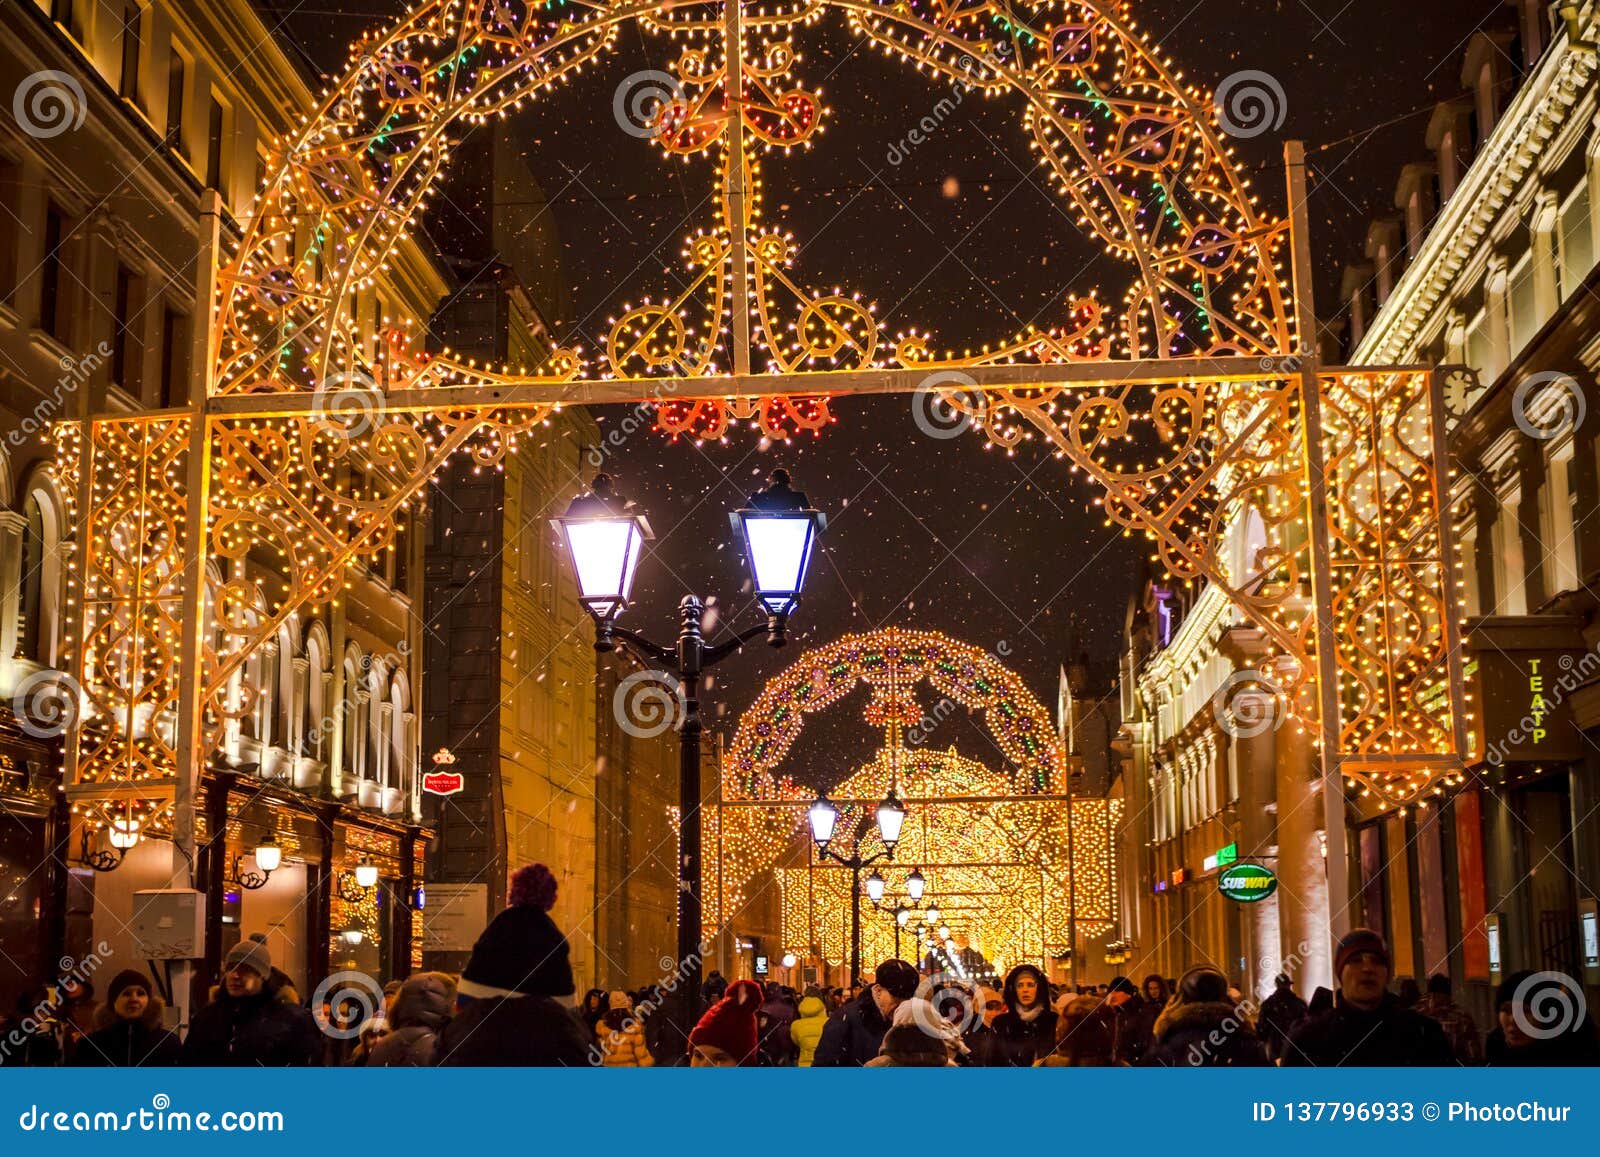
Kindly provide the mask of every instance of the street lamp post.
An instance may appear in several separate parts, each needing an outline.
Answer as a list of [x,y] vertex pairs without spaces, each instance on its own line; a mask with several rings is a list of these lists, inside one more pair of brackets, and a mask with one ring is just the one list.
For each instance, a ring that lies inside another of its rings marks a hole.
[[743,539],[765,623],[738,633],[723,644],[707,646],[702,633],[703,601],[695,595],[684,596],[679,606],[679,633],[674,647],[663,647],[615,622],[629,604],[635,571],[645,543],[653,538],[648,521],[616,492],[608,475],[596,475],[589,493],[578,496],[552,524],[566,546],[579,586],[579,599],[596,624],[595,651],[605,653],[622,645],[646,662],[671,670],[677,681],[683,712],[679,730],[679,836],[677,957],[679,1026],[685,1043],[693,1022],[700,984],[702,956],[701,841],[698,814],[701,803],[701,735],[703,727],[698,696],[701,674],[762,633],[771,647],[785,645],[787,618],[797,605],[817,538],[825,526],[825,516],[811,507],[805,495],[792,489],[787,471],[773,470],[767,486],[750,497],[746,507],[730,513],[730,521]]
[[[850,868],[852,873],[851,900],[851,986],[859,986],[861,979],[860,956],[860,902],[862,889],[861,870],[884,858],[892,858],[904,823],[906,812],[892,784],[887,794],[876,810],[876,820],[883,849],[865,858],[860,854],[860,834],[858,830],[850,856],[843,856],[829,847],[838,818],[837,808],[823,794],[808,808],[808,817],[818,854]],[[877,895],[873,897],[874,902],[881,897],[884,881],[875,873]]]
[[[876,871],[866,881],[869,899],[875,908],[891,915],[894,922],[895,944],[895,957],[901,959],[901,930],[907,926],[912,916],[923,909],[922,901],[926,885],[926,881],[919,869],[913,868],[906,880],[906,891],[909,899],[898,899],[892,904],[882,903],[885,884]],[[928,904],[931,910],[937,912],[930,897]],[[874,879],[878,882],[874,891]]]

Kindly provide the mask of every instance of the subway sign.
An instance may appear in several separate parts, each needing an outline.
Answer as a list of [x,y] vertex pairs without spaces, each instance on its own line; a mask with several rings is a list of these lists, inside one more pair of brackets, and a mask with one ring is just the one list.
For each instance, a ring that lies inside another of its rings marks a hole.
[[1254,864],[1237,864],[1224,869],[1217,878],[1219,891],[1233,900],[1243,903],[1254,903],[1265,899],[1274,893],[1278,885],[1277,877],[1270,869]]

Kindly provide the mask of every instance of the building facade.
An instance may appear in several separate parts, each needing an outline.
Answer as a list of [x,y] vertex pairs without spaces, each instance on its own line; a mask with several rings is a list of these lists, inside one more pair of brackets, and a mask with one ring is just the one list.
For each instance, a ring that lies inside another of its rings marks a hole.
[[1484,1013],[1494,983],[1516,969],[1558,970],[1583,979],[1592,1002],[1600,992],[1600,946],[1595,899],[1600,882],[1600,842],[1588,820],[1600,799],[1600,661],[1595,580],[1600,571],[1600,396],[1596,256],[1600,249],[1600,94],[1595,41],[1600,35],[1600,4],[1556,5],[1523,0],[1468,42],[1461,64],[1462,96],[1440,104],[1427,128],[1427,157],[1406,168],[1395,192],[1396,218],[1374,224],[1366,245],[1371,277],[1351,276],[1349,350],[1353,363],[1429,361],[1472,368],[1447,391],[1452,486],[1474,747],[1467,786],[1444,806],[1363,822],[1351,838],[1359,921],[1385,930],[1395,945],[1397,974],[1448,973]]
[[[552,916],[568,938],[579,987],[628,988],[659,977],[660,945],[673,943],[676,908],[675,844],[669,841],[668,807],[676,802],[676,736],[670,731],[630,736],[611,697],[627,658],[595,654],[593,622],[578,602],[576,580],[550,523],[589,484],[595,472],[601,429],[584,409],[569,407],[492,468],[459,454],[430,491],[426,563],[426,748],[449,748],[464,779],[460,794],[425,801],[427,822],[437,833],[428,878],[437,897],[470,896],[474,908],[492,915],[504,902],[508,875],[527,862],[545,862],[558,877],[558,897]],[[553,319],[563,308],[555,234],[540,189],[506,125],[480,127],[457,147],[440,234],[459,285],[431,321],[432,337],[459,352],[498,364],[539,364],[549,351]],[[458,939],[425,954],[429,967],[460,968],[470,947],[470,925]]]
[[[1122,892],[1119,963],[1129,975],[1179,976],[1195,964],[1209,963],[1223,970],[1247,995],[1266,996],[1278,972],[1289,972],[1304,992],[1330,983],[1328,894],[1319,771],[1311,736],[1291,714],[1282,689],[1293,684],[1292,673],[1264,664],[1268,640],[1218,588],[1170,586],[1151,579],[1130,602],[1122,680],[1123,742],[1127,758],[1113,788],[1126,799],[1117,845]],[[1266,538],[1257,515],[1231,526],[1222,552],[1231,573],[1247,585]],[[1237,863],[1268,867],[1280,882],[1275,893],[1245,904],[1219,890],[1219,876]]]
[[[152,0],[23,0],[0,11],[0,70],[20,80],[12,116],[0,124],[0,640],[0,874],[9,886],[0,916],[0,948],[22,967],[4,969],[2,998],[54,977],[58,959],[105,955],[122,965],[138,962],[130,928],[135,891],[192,884],[206,894],[208,920],[195,990],[214,982],[222,956],[242,935],[265,933],[279,967],[305,992],[330,971],[353,966],[376,976],[403,974],[414,963],[414,887],[426,859],[418,803],[420,628],[412,609],[421,542],[406,534],[381,566],[352,570],[343,599],[296,614],[233,678],[222,740],[203,768],[197,801],[198,857],[191,871],[159,831],[150,831],[108,872],[89,867],[105,840],[98,802],[62,777],[62,735],[78,707],[64,682],[73,623],[68,579],[78,556],[71,493],[49,437],[53,420],[181,407],[204,388],[209,337],[204,300],[211,247],[239,236],[267,167],[268,144],[314,102],[313,83],[245,0],[199,5]],[[448,288],[446,274],[412,248],[401,249],[381,282],[355,302],[378,329],[391,309],[425,317]],[[212,567],[211,582],[277,571],[274,558],[256,552]],[[258,888],[252,850],[270,834],[283,847],[283,862]],[[379,870],[377,887],[358,887],[353,869],[365,861]],[[315,260],[313,239],[305,238],[292,259]]]

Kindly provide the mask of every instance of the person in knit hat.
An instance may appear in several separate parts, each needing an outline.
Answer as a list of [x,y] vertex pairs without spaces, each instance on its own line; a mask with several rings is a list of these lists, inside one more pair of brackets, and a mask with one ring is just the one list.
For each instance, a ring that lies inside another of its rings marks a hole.
[[636,1013],[634,1003],[626,991],[611,991],[608,996],[608,1008],[595,1028],[596,1040],[590,1050],[591,1062],[607,1067],[652,1067],[655,1062],[647,1046],[641,1019]]
[[1154,1024],[1152,1043],[1141,1061],[1144,1065],[1166,1067],[1229,1067],[1262,1066],[1269,1064],[1265,1051],[1239,1001],[1232,996],[1226,975],[1211,965],[1202,965],[1189,969],[1180,980],[1176,996],[1164,1008]]
[[1334,959],[1334,975],[1339,987],[1331,1009],[1308,1017],[1292,1030],[1280,1061],[1283,1065],[1325,1067],[1442,1066],[1455,1064],[1453,1050],[1438,1021],[1403,1006],[1387,991],[1391,975],[1391,959],[1387,945],[1379,933],[1365,928],[1352,930],[1338,942]]
[[948,1043],[943,1035],[931,1035],[917,1023],[908,1021],[892,1025],[885,1035],[878,1056],[867,1062],[867,1067],[956,1067]]
[[874,973],[874,982],[830,1018],[821,1035],[814,1057],[814,1067],[862,1067],[878,1055],[896,1008],[914,995],[921,978],[915,967],[903,960],[891,959],[882,963]]
[[179,1038],[163,1025],[164,1004],[145,974],[129,968],[117,974],[108,988],[106,1001],[97,1013],[97,1028],[80,1042],[72,1063],[82,1067],[169,1067],[179,1064],[182,1048]]
[[457,1014],[439,1033],[434,1063],[441,1066],[588,1066],[589,1041],[560,999],[576,992],[567,941],[548,914],[556,900],[557,882],[545,864],[532,864],[519,869],[511,878],[507,907],[495,917],[477,940],[456,988]]
[[752,980],[737,980],[727,987],[726,994],[706,1011],[689,1035],[690,1067],[746,1067],[755,1065],[758,1042],[757,1014],[764,998],[762,988]]
[[241,1067],[252,1066],[282,1067],[312,1066],[320,1063],[322,1048],[316,1023],[307,1009],[283,999],[265,936],[257,932],[233,947],[226,955],[221,987],[213,1001],[192,1017],[188,1036],[184,1043],[183,1064],[188,1065]]
[[1492,1067],[1589,1067],[1600,1065],[1600,1040],[1586,1009],[1582,987],[1577,978],[1561,972],[1518,971],[1505,978],[1496,990],[1497,1023],[1488,1036],[1485,1047],[1487,1064]]

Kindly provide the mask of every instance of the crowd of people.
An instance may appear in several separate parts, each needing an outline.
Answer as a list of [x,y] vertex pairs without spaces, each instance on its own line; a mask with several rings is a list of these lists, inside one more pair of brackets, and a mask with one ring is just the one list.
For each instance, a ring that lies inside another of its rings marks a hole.
[[1285,974],[1258,1007],[1212,965],[1196,966],[1175,980],[1152,974],[1137,986],[1123,976],[1095,988],[1058,986],[1031,963],[1012,967],[999,990],[950,973],[927,977],[903,959],[884,960],[863,987],[807,989],[710,976],[698,994],[651,985],[633,992],[591,989],[575,1002],[568,943],[550,917],[557,881],[543,865],[529,865],[513,877],[508,906],[485,929],[460,975],[424,971],[385,986],[381,1009],[342,999],[308,1008],[260,936],[246,939],[227,953],[222,978],[181,1039],[165,1027],[161,995],[145,974],[131,968],[114,976],[101,1003],[87,979],[71,976],[47,999],[31,993],[0,1028],[0,1063],[33,1066],[448,1066],[749,1067],[1402,1066],[1568,1066],[1600,1064],[1600,1043],[1577,984],[1546,974],[1515,973],[1498,986],[1495,1024],[1485,1036],[1453,998],[1448,977],[1433,976],[1424,993],[1411,981],[1391,991],[1392,961],[1381,935],[1361,928],[1339,941],[1333,963],[1337,990],[1320,989],[1306,1002]]

